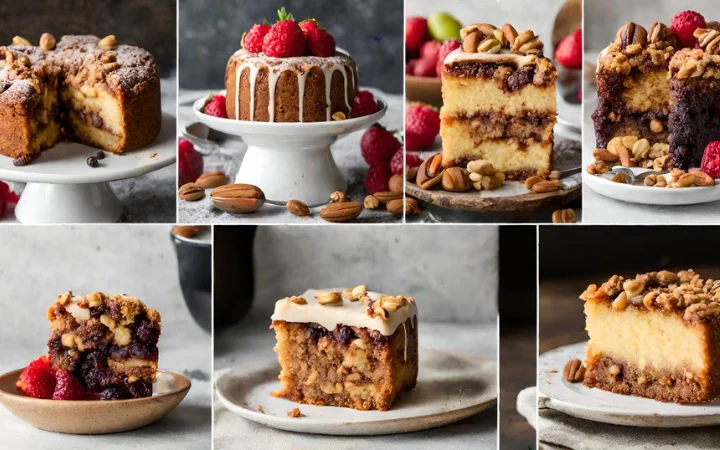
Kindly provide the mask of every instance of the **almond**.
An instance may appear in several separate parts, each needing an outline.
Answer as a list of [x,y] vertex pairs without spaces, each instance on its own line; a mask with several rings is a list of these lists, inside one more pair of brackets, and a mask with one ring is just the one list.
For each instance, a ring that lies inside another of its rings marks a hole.
[[395,174],[389,179],[389,190],[394,193],[402,193],[404,188],[404,183],[403,176]]
[[559,181],[543,181],[535,184],[531,187],[532,192],[537,193],[547,193],[556,191],[561,189],[562,185]]
[[385,204],[390,201],[398,199],[402,199],[403,195],[402,192],[398,193],[387,191],[381,191],[374,194],[380,203]]
[[363,209],[362,205],[352,202],[344,202],[340,203],[331,203],[319,212],[321,218],[329,222],[338,223],[345,223],[357,219]]
[[196,180],[195,184],[200,187],[204,189],[211,189],[219,187],[227,184],[229,180],[223,171],[214,171],[216,172],[204,173]]
[[205,193],[204,189],[198,186],[194,183],[187,183],[180,188],[178,192],[179,198],[184,201],[197,201],[205,197]]
[[97,47],[102,50],[113,50],[117,49],[118,45],[118,43],[114,35],[108,35],[102,39],[98,42]]
[[50,51],[54,49],[56,45],[56,40],[52,34],[48,33],[45,33],[41,36],[40,41],[40,46],[43,50]]
[[308,206],[304,203],[298,200],[289,200],[286,205],[287,210],[292,214],[299,217],[306,216],[310,216],[310,210]]
[[233,184],[219,187],[214,190],[210,196],[212,201],[215,206],[229,213],[236,214],[240,214],[251,213],[257,210],[264,204],[265,198],[264,192],[256,186],[247,184]]

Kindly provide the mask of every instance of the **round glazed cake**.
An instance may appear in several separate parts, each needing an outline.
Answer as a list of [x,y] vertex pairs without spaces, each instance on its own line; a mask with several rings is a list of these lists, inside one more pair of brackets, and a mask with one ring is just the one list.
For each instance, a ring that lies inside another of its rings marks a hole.
[[357,93],[358,85],[358,72],[354,60],[346,53],[338,51],[331,57],[304,56],[284,58],[269,57],[262,54],[252,53],[245,49],[240,49],[229,59],[226,70],[225,83],[227,91],[226,104],[228,118],[240,120],[267,122],[313,122],[330,121],[334,113],[341,112],[349,118],[353,99]]

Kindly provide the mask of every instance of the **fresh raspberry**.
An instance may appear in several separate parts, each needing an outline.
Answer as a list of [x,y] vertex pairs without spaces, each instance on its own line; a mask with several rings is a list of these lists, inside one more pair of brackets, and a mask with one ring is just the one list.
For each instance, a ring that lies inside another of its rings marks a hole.
[[720,178],[720,141],[714,141],[709,143],[705,149],[701,163],[701,170],[710,176],[714,179]]
[[[418,145],[420,150],[427,150],[431,149],[435,141],[435,137],[439,134],[440,124],[439,112],[435,109],[426,104],[418,103],[408,107],[406,111],[406,140],[409,133],[414,133],[418,136],[412,136],[412,139],[418,138],[418,143],[412,146]],[[407,146],[408,150],[416,150],[408,145]]]
[[264,38],[271,28],[271,26],[265,23],[261,24],[256,24],[246,33],[242,36],[242,47],[253,53],[261,53],[262,51]]
[[16,383],[16,387],[27,396],[44,399],[52,399],[56,384],[56,381],[46,356],[43,356],[33,361],[24,369]]
[[77,378],[66,370],[60,369],[55,372],[56,374],[57,384],[56,384],[52,398],[54,400],[85,400],[86,396],[85,389]]
[[705,18],[700,14],[691,10],[687,10],[674,16],[671,23],[671,30],[678,38],[683,47],[688,47],[692,48],[697,42],[697,38],[693,35],[697,28],[706,28],[706,23]]
[[178,154],[179,178],[179,185],[181,186],[187,183],[196,181],[203,172],[203,160],[201,155],[194,148],[192,142],[182,139],[179,141]]
[[266,56],[281,58],[305,56],[307,46],[305,38],[302,30],[294,20],[292,14],[288,14],[283,6],[278,12],[279,21],[274,24],[264,38],[262,50]]
[[360,145],[362,154],[366,162],[371,166],[388,162],[402,145],[400,141],[390,132],[385,129],[382,125],[376,123],[363,134]]
[[315,28],[307,27],[308,31],[303,30],[306,42],[311,54],[320,57],[329,57],[335,55],[336,44],[335,39],[325,29],[316,27]]
[[13,214],[16,206],[19,201],[19,196],[15,193],[11,191],[9,185],[1,181],[0,182],[0,218],[5,214]]
[[582,102],[583,97],[583,93],[582,88],[581,86],[578,91],[577,98],[579,102]]
[[299,26],[305,35],[306,34],[310,31],[310,30],[319,28],[318,27],[317,22],[315,19],[307,19],[303,21],[299,24]]
[[406,28],[405,35],[406,49],[409,51],[416,51],[420,49],[423,43],[429,39],[429,33],[426,19],[422,17],[411,17],[406,19]]
[[351,111],[351,118],[361,117],[375,113],[380,109],[376,102],[372,93],[366,90],[360,90],[353,100]]
[[226,110],[226,100],[225,96],[221,95],[215,95],[209,103],[205,106],[204,113],[208,115],[223,118],[228,118]]
[[364,182],[366,187],[370,193],[375,194],[375,193],[389,190],[389,181],[393,174],[387,162],[379,164],[371,166],[366,177]]
[[418,59],[414,67],[414,75],[421,77],[436,77],[436,62],[432,60]]
[[418,133],[410,131],[406,128],[405,133],[405,146],[408,151],[422,151],[421,144],[422,138]]
[[406,62],[405,71],[406,75],[412,75],[414,72],[414,67],[417,61],[418,60],[410,60],[407,64]]
[[442,45],[439,41],[432,40],[424,43],[420,49],[420,55],[421,59],[429,60],[433,62],[434,65],[437,61],[439,56],[439,52]]
[[583,52],[582,43],[582,29],[578,29],[576,32],[563,38],[558,45],[555,51],[555,59],[564,67],[577,70],[582,69],[582,56]]
[[412,167],[416,167],[422,164],[423,160],[417,156],[409,153],[405,155],[405,158],[403,158],[403,148],[401,148],[396,151],[390,162],[390,166],[391,170],[394,174],[401,175],[404,173],[404,168],[405,164]]
[[439,51],[437,64],[436,65],[436,76],[440,77],[442,73],[443,63],[445,59],[450,53],[458,48],[460,48],[461,44],[458,40],[448,39],[442,43]]

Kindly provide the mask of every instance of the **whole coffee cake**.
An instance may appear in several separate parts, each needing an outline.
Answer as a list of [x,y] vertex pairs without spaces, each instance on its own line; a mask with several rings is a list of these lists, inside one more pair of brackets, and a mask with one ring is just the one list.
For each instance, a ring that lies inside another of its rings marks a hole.
[[403,392],[413,389],[417,383],[418,361],[417,306],[411,297],[391,296],[367,291],[365,284],[352,289],[336,290],[309,290],[300,296],[289,297],[276,302],[271,328],[275,330],[277,343],[274,349],[282,367],[279,377],[283,387],[272,395],[307,404],[347,407],[360,410],[388,410]]

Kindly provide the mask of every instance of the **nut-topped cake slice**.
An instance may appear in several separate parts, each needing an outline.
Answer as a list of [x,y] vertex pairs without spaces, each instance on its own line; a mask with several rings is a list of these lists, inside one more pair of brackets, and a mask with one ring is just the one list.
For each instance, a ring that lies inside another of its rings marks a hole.
[[712,401],[720,395],[720,280],[704,279],[691,270],[675,273],[664,270],[637,275],[628,279],[615,275],[599,287],[593,284],[579,297],[585,301],[586,326],[589,336],[585,366],[584,384],[617,393],[645,397],[661,401],[683,403],[700,403]]
[[415,387],[418,371],[417,307],[412,297],[392,296],[368,291],[364,284],[351,289],[337,290],[309,290],[300,296],[289,297],[276,302],[271,328],[275,329],[277,344],[274,349],[282,367],[279,377],[283,387],[272,395],[307,404],[347,407],[360,410],[388,410],[402,393]]
[[593,116],[597,148],[607,148],[610,141],[615,137],[632,136],[647,139],[651,145],[655,143],[667,143],[668,134],[667,125],[670,103],[668,72],[670,61],[678,47],[677,39],[670,31],[667,26],[659,22],[654,22],[648,30],[636,23],[628,22],[617,31],[616,38],[598,57],[597,76],[598,106]]
[[670,133],[669,138],[670,152],[677,166],[683,169],[700,166],[704,151],[709,143],[720,139],[720,55],[720,27],[715,23],[717,29],[705,28],[697,28],[694,34],[698,39],[699,48],[679,50],[670,61],[670,108],[669,119]]
[[108,296],[97,291],[84,297],[73,296],[71,291],[59,296],[55,303],[47,311],[52,331],[48,343],[49,362],[54,368],[63,369],[73,374],[83,385],[88,394],[95,394],[102,400],[148,397],[152,395],[152,385],[156,376],[158,361],[158,340],[161,332],[160,317],[157,311],[149,308],[137,298],[123,295]]
[[518,33],[512,25],[505,23],[501,29],[489,24],[481,23],[461,29],[462,47],[450,53],[444,61],[442,75],[443,106],[441,110],[441,133],[443,144],[442,161],[444,167],[463,165],[475,160],[487,160],[509,179],[524,179],[535,175],[546,178],[551,170],[554,137],[553,128],[556,122],[556,87],[557,71],[551,61],[543,57],[543,44],[533,31],[527,30]]

